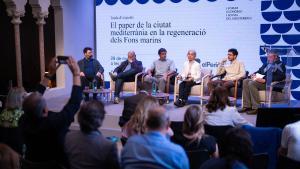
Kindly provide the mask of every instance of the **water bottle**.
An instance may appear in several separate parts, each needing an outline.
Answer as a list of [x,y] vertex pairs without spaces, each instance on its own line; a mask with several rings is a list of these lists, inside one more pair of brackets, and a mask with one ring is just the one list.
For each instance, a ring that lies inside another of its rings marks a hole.
[[155,81],[152,81],[152,93],[150,94],[155,95],[156,95],[156,85]]
[[95,91],[97,91],[97,83],[95,78],[92,83],[93,89]]

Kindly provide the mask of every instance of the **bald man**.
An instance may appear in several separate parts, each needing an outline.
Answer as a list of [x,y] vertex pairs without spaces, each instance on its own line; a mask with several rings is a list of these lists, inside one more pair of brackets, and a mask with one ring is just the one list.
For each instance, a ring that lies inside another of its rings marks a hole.
[[118,104],[120,102],[119,95],[122,88],[123,83],[126,82],[131,82],[135,80],[135,75],[143,70],[142,62],[137,60],[136,57],[136,55],[134,51],[129,51],[127,60],[122,62],[119,66],[114,69],[114,71],[109,73],[111,77],[115,82],[114,102],[116,104]]

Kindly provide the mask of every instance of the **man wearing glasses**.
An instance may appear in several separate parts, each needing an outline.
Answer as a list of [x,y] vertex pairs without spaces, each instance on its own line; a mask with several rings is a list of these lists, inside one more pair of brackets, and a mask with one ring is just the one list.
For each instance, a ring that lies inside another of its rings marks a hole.
[[[221,75],[225,74],[222,80],[218,80],[210,81],[208,84],[209,90],[212,91],[215,87],[219,86],[223,86],[227,88],[228,90],[232,87],[234,86],[234,81],[239,79],[245,76],[245,68],[243,63],[237,60],[238,53],[237,49],[231,48],[233,49],[229,49],[228,52],[227,57],[222,60],[219,64],[218,66],[216,75]],[[229,62],[227,65],[226,62],[229,61]]]

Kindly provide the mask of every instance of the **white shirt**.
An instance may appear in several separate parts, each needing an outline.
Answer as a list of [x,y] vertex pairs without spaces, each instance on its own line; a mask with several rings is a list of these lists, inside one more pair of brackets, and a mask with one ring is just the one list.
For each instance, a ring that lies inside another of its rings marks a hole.
[[192,61],[191,63],[188,61],[187,60],[184,64],[184,66],[183,70],[180,74],[180,76],[184,79],[186,79],[189,73],[196,83],[200,83],[201,81],[201,67],[199,63],[195,61]]
[[293,123],[292,123],[285,126],[282,133],[281,146],[286,149],[287,149],[287,157],[297,161],[300,161],[300,121],[297,122]]
[[235,126],[241,126],[246,124],[249,125],[253,126],[253,124],[252,124],[247,121],[240,115],[235,107],[226,106],[223,110],[219,109],[217,111],[213,112],[206,112],[205,115],[205,120],[206,124],[216,126],[224,126],[228,125]]

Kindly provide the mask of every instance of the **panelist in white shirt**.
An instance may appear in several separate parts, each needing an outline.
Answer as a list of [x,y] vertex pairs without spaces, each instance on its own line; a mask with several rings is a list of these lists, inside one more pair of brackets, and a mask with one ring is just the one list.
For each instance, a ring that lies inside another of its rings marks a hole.
[[179,86],[179,95],[178,99],[174,104],[178,107],[182,107],[185,105],[189,95],[192,87],[195,85],[200,83],[201,81],[201,69],[200,65],[196,60],[195,62],[196,55],[196,51],[194,50],[189,50],[187,54],[188,61],[185,62],[184,65],[183,71],[177,76],[177,79],[182,81]]

